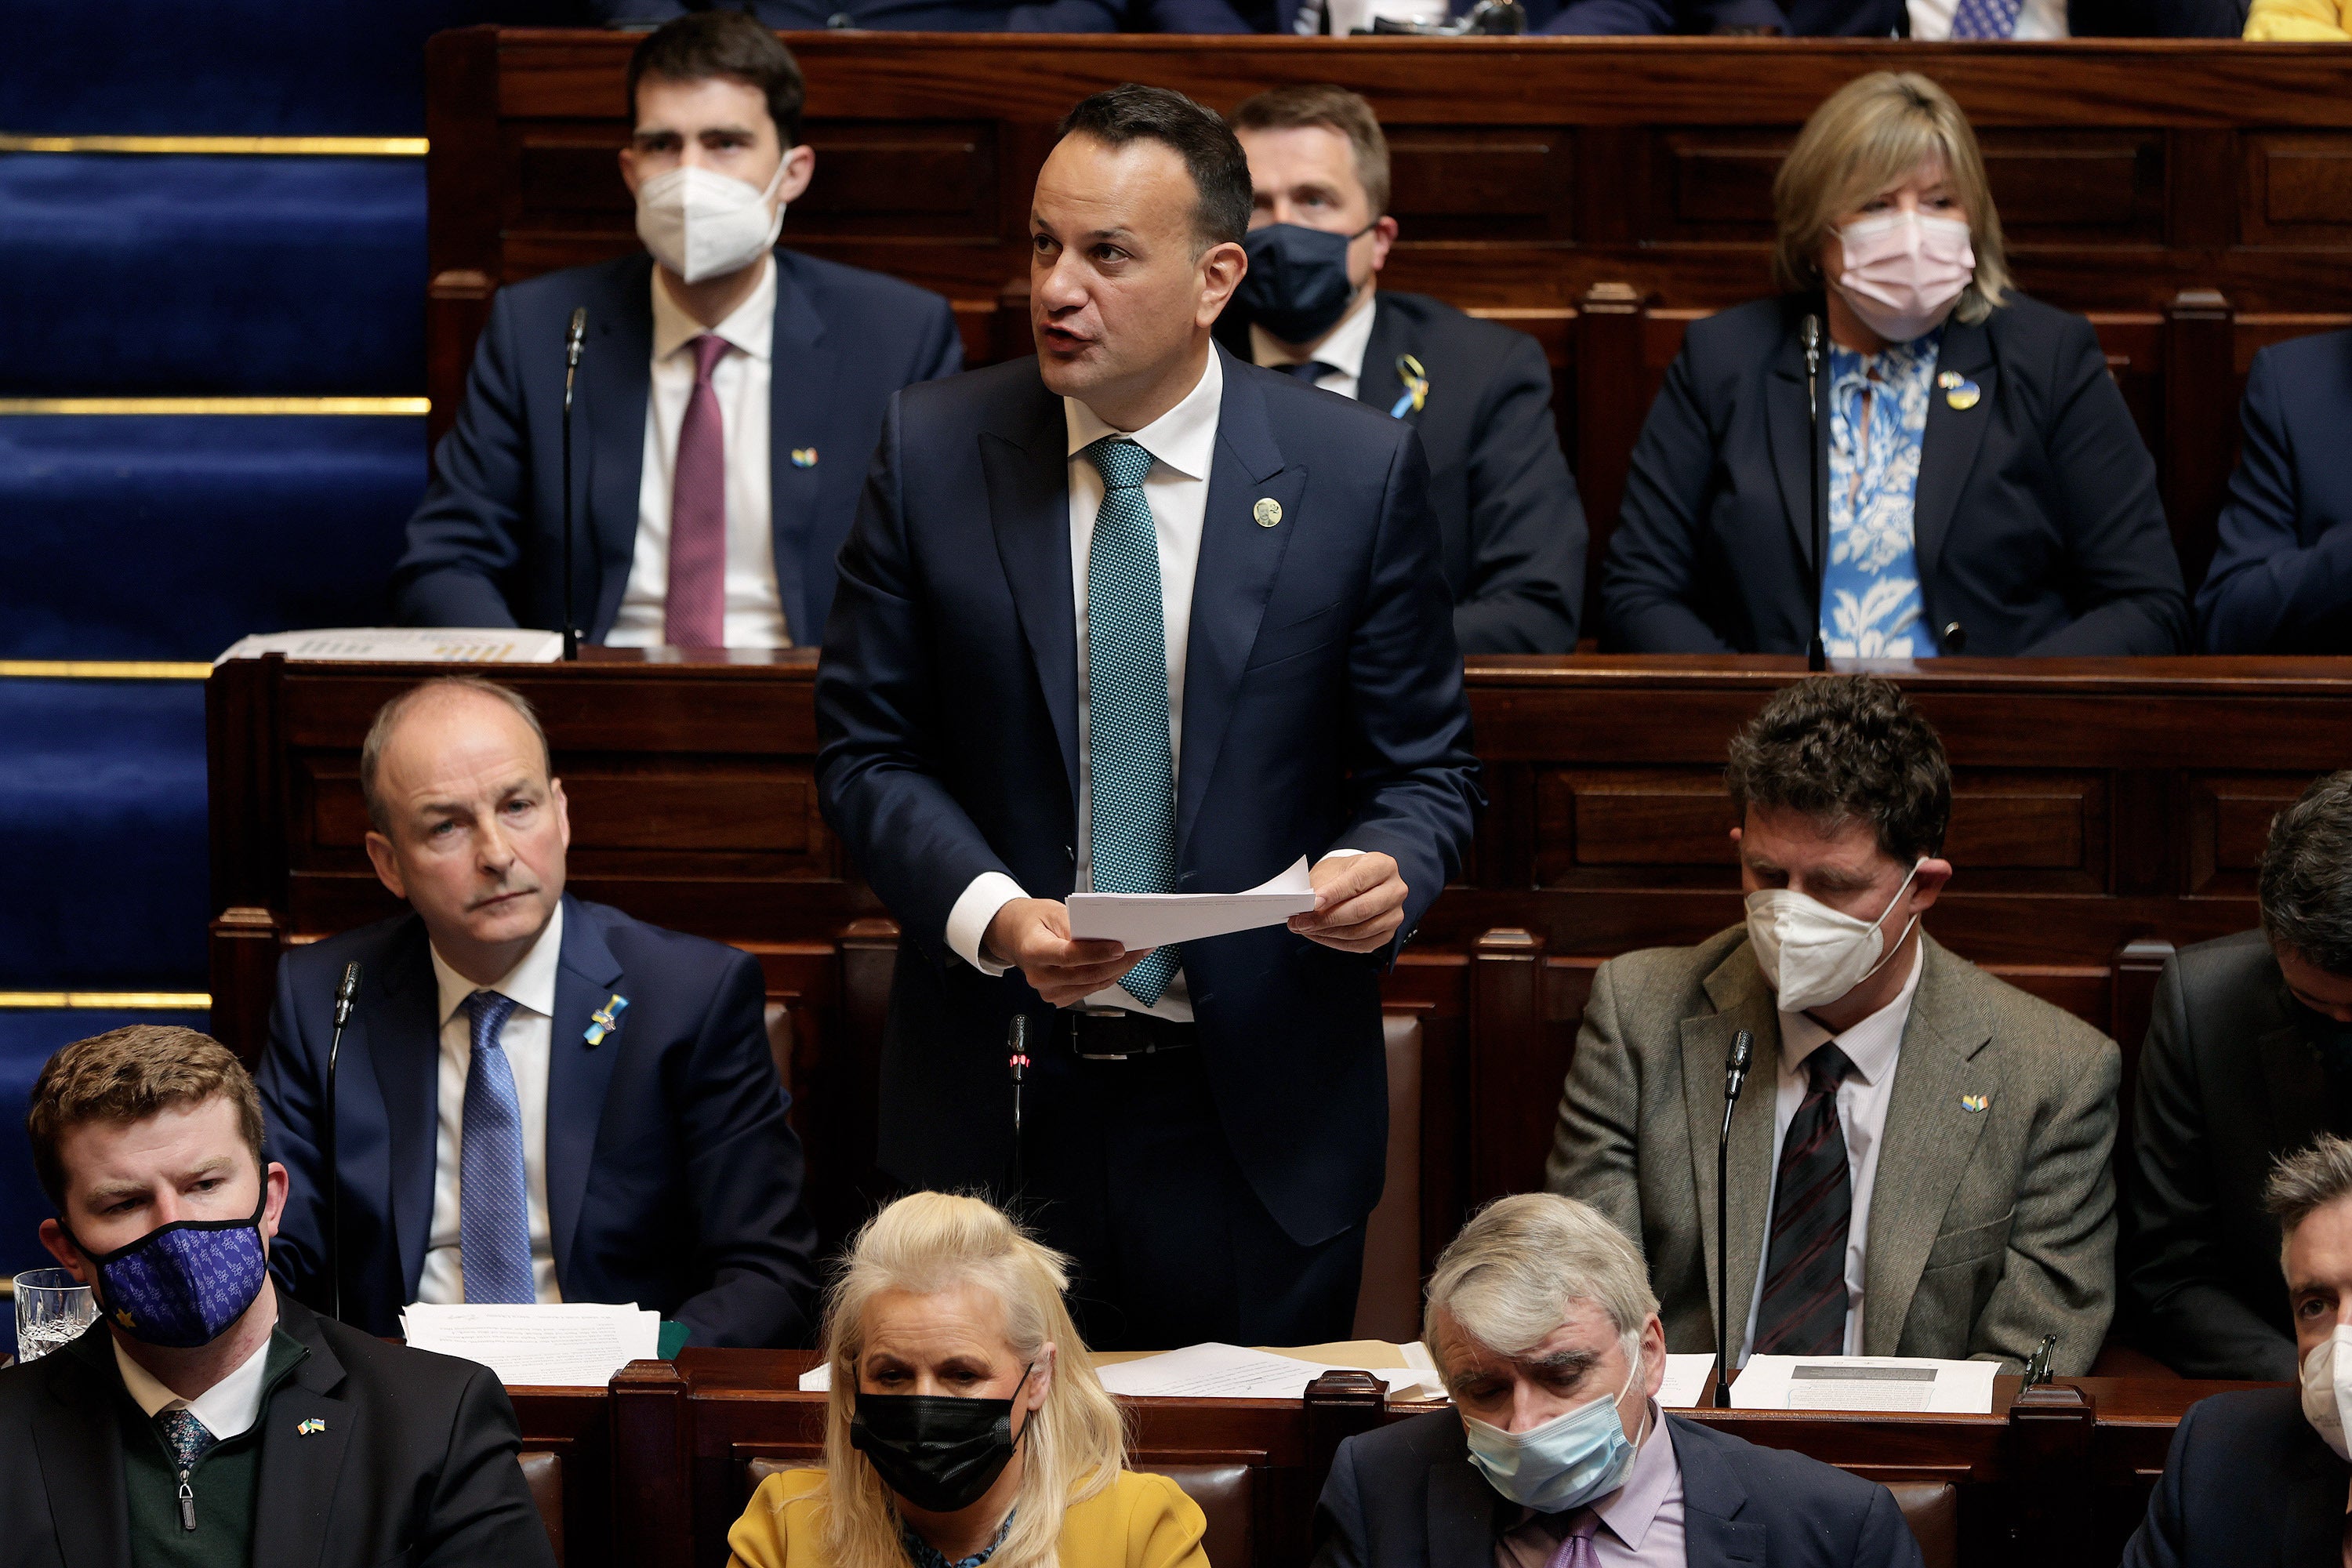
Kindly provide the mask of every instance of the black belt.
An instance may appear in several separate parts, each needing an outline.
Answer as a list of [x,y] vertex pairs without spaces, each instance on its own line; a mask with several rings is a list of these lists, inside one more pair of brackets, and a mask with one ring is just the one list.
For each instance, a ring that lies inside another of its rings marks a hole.
[[1132,1058],[1195,1046],[1196,1026],[1114,1008],[1065,1009],[1056,1015],[1057,1033],[1079,1058],[1091,1060]]

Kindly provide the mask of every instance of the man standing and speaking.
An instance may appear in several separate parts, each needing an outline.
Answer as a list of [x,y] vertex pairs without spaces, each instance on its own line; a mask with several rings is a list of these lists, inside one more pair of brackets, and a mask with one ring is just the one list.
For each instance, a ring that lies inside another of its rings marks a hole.
[[[1406,424],[1233,359],[1209,331],[1244,271],[1252,184],[1243,151],[1215,115],[1175,92],[1125,85],[1078,104],[1039,176],[1031,216],[1034,358],[907,390],[895,400],[848,544],[817,687],[825,815],[903,927],[883,1066],[880,1163],[898,1182],[940,1187],[1005,1183],[1014,1169],[1045,1238],[1079,1259],[1076,1295],[1092,1344],[1318,1342],[1349,1331],[1367,1216],[1381,1189],[1386,1097],[1377,976],[1459,864],[1478,804],[1461,670],[1419,441]],[[1318,908],[1278,926],[1146,952],[1071,939],[1064,897],[1073,890],[1219,893],[1251,888],[1306,856]],[[1016,1012],[1035,1016],[1018,1150],[1005,1037]]]

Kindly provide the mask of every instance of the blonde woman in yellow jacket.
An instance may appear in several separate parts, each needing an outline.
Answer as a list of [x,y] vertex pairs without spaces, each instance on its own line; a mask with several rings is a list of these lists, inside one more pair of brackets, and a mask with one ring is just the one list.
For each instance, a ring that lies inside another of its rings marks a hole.
[[729,1535],[734,1568],[1207,1568],[1202,1510],[1167,1478],[1127,1470],[1123,1424],[1067,1314],[1066,1263],[984,1201],[923,1192],[892,1203],[862,1230],[827,1300],[823,1341],[831,1374],[823,1468],[791,1470],[764,1480]]
[[2249,41],[2352,41],[2352,0],[2252,0],[2242,37]]

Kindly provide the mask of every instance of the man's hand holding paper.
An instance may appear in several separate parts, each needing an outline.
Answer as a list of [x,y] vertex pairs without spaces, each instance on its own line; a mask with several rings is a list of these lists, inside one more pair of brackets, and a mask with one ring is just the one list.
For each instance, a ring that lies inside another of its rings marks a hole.
[[1402,923],[1409,890],[1395,859],[1388,854],[1334,852],[1316,864],[1310,876],[1318,900],[1315,910],[1290,918],[1290,930],[1319,943],[1347,952],[1373,952],[1387,945]]
[[1056,1007],[1071,1005],[1118,982],[1152,950],[1129,950],[1117,941],[1075,939],[1071,935],[1068,906],[1059,900],[1014,899],[1002,906],[988,925],[983,942],[987,956],[1018,970],[1045,1001]]

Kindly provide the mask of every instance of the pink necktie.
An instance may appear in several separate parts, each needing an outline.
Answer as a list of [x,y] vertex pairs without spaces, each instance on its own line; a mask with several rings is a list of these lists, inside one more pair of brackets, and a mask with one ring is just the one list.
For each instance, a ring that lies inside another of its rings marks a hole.
[[1579,1521],[1560,1541],[1559,1546],[1548,1563],[1548,1568],[1600,1568],[1593,1537],[1601,1522],[1599,1516],[1589,1510],[1582,1512]]
[[724,647],[724,589],[726,561],[725,459],[720,408],[710,381],[713,370],[730,346],[719,336],[705,334],[691,341],[697,358],[696,378],[680,426],[675,467],[665,618],[665,642],[683,648]]

